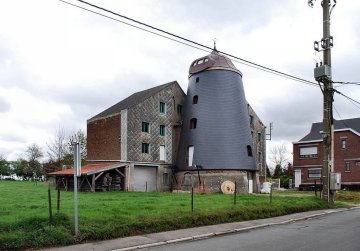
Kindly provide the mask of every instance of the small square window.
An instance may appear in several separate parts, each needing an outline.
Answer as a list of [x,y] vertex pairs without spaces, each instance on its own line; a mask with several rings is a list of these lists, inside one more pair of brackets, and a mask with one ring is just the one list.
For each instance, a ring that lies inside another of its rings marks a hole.
[[149,123],[147,122],[142,122],[142,132],[150,133],[149,132]]
[[182,114],[182,112],[183,106],[179,104],[177,106],[177,112],[178,114]]
[[196,83],[200,82],[199,81],[199,77],[196,78]]
[[341,139],[341,149],[346,149],[347,144],[347,140],[345,139]]
[[165,114],[166,112],[166,104],[164,102],[160,102],[160,113],[161,113]]
[[142,153],[150,154],[149,153],[149,144],[147,143],[142,143]]
[[346,162],[345,165],[345,172],[350,172],[351,171],[350,162]]
[[195,129],[197,125],[197,119],[196,118],[192,118],[190,121],[190,125],[189,128],[191,129]]
[[165,125],[160,125],[160,134],[161,136],[165,136]]

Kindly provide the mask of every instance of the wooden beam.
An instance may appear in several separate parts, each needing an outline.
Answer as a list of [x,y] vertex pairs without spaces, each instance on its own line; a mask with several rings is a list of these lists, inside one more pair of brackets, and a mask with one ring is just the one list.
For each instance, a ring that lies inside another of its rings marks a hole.
[[92,177],[92,190],[93,188],[92,192],[95,192],[95,174],[93,174]]
[[121,176],[125,178],[125,175],[121,172],[117,169],[119,168],[116,168],[115,171],[119,173]]
[[103,172],[99,173],[95,178],[95,181],[102,175],[105,173]]
[[84,183],[85,178],[81,178],[80,176],[81,181],[79,187],[78,186],[78,190],[79,192],[82,185],[83,181]]
[[86,180],[92,192],[93,192],[93,190],[92,186],[89,181],[87,177],[85,177]]

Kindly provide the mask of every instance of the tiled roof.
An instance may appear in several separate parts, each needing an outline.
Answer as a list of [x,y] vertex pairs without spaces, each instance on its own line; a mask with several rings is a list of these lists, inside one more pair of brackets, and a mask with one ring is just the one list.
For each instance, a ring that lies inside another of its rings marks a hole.
[[[360,118],[354,118],[352,119],[338,120],[334,120],[334,125],[335,131],[338,130],[347,129],[351,129],[356,132],[360,134]],[[309,141],[322,140],[322,134],[319,132],[323,131],[323,125],[322,121],[317,123],[313,123],[311,129],[310,133],[303,137],[299,142]]]
[[[96,173],[98,173],[102,171],[109,170],[120,167],[120,166],[124,166],[126,164],[116,163],[118,164],[111,163],[108,163],[104,164],[92,164],[81,167],[81,175],[86,175]],[[72,168],[70,169],[65,169],[65,170],[48,173],[48,175],[70,175],[74,175],[74,169]]]
[[154,95],[163,89],[173,84],[177,84],[176,80],[168,83],[135,93],[107,109],[88,120],[89,121],[99,118],[104,117],[111,115],[116,114],[121,112],[121,110],[127,109],[145,100]]

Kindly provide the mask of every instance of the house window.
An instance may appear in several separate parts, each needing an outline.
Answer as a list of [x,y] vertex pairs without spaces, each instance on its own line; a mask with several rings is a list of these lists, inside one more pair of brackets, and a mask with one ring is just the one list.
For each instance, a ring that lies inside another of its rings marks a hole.
[[159,157],[160,161],[164,161],[166,160],[166,156],[165,145],[160,145],[159,152]]
[[261,163],[262,159],[262,153],[260,152],[258,152],[258,163]]
[[258,142],[262,141],[261,140],[261,133],[258,133]]
[[142,153],[149,154],[149,144],[147,143],[142,143]]
[[345,172],[350,172],[351,170],[350,166],[350,162],[345,162]]
[[300,158],[316,158],[318,157],[317,148],[318,147],[300,147]]
[[200,82],[199,81],[199,77],[196,78],[196,83]]
[[358,161],[354,164],[359,167],[360,167],[360,161]]
[[341,139],[341,149],[346,149],[347,143],[347,139]]
[[196,118],[192,118],[190,121],[190,125],[189,128],[191,129],[195,129],[197,125],[197,119]]
[[193,104],[197,104],[198,102],[198,95],[194,95],[196,96],[193,96]]
[[164,102],[160,102],[160,113],[161,113],[165,114],[166,112],[166,104]]
[[321,168],[316,168],[312,169],[308,169],[308,178],[314,178],[312,179],[321,178]]
[[249,157],[250,157],[254,156],[252,154],[252,149],[250,145],[247,145],[247,153]]
[[194,146],[191,145],[187,147],[186,155],[185,160],[185,166],[192,166],[193,164],[193,158],[194,150]]
[[147,122],[142,122],[142,132],[150,133],[149,132],[149,123]]
[[254,125],[254,118],[251,114],[250,116],[250,126],[253,127]]
[[165,125],[160,125],[160,134],[161,136],[165,136]]
[[178,114],[182,114],[182,112],[183,106],[179,104],[177,106],[177,112]]

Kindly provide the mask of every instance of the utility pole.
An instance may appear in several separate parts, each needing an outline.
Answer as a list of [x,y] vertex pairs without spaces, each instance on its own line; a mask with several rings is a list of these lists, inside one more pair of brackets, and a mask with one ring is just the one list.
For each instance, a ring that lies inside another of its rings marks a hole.
[[[331,67],[331,49],[333,46],[333,38],[330,34],[330,19],[331,9],[330,11],[331,0],[322,0],[323,16],[323,37],[320,42],[316,41],[314,43],[314,49],[317,51],[323,51],[323,65],[320,61],[320,67],[317,63],[314,73],[315,78],[319,83],[323,83],[322,91],[323,93],[323,152],[322,181],[323,187],[322,198],[330,204],[334,204],[334,192],[330,188],[330,175],[333,170],[334,161],[333,160],[333,113],[333,87]],[[308,0],[309,7],[313,7],[313,0]],[[334,4],[332,8],[336,5],[336,0],[333,0]]]

